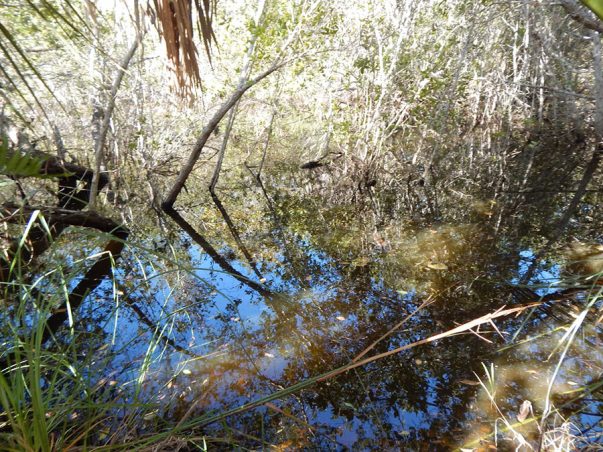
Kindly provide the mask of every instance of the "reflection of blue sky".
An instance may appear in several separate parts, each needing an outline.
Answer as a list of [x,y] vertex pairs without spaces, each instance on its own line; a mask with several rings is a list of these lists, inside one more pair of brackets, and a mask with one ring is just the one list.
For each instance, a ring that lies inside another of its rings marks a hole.
[[[300,339],[294,334],[284,343],[265,342],[273,345],[265,350],[242,349],[242,344],[226,343],[215,337],[215,331],[230,330],[230,339],[244,332],[260,332],[267,316],[271,318],[271,324],[279,323],[273,310],[262,297],[227,274],[210,258],[192,246],[189,253],[197,284],[204,286],[203,281],[211,283],[211,288],[206,288],[204,299],[196,300],[203,311],[202,324],[196,324],[186,317],[186,311],[178,312],[182,298],[168,283],[169,277],[162,276],[163,268],[140,261],[139,271],[144,269],[147,283],[136,288],[129,294],[153,322],[157,329],[173,339],[179,344],[199,354],[209,354],[208,359],[228,360],[232,353],[236,361],[247,355],[250,361],[244,366],[250,369],[257,368],[266,377],[278,379],[293,359],[304,359],[298,355],[305,347],[295,343]],[[313,313],[317,320],[316,326],[325,330],[314,332],[314,337],[322,337],[326,340],[333,335],[345,335],[347,330],[355,331],[358,315],[350,311],[337,320],[338,312],[322,312],[322,302],[338,296],[345,298],[338,285],[341,279],[337,266],[322,253],[309,252],[313,264],[327,270],[315,281],[311,281],[311,288],[300,288],[297,281],[283,279],[279,265],[263,266],[267,286],[284,294],[283,311],[288,313],[287,304],[303,310],[305,314]],[[116,341],[112,349],[116,354],[107,370],[120,369],[122,378],[134,380],[138,375],[153,332],[125,307],[123,297],[117,296],[121,309],[105,320],[103,330]],[[150,383],[147,387],[149,397],[178,372],[188,368],[193,375],[179,374],[176,379],[202,381],[207,367],[202,361],[192,361],[158,341],[156,349],[152,354],[154,362],[149,370]],[[352,447],[361,427],[362,437],[377,437],[380,432],[374,432],[372,422],[355,419],[349,422],[329,410],[312,414],[309,421],[331,428],[342,428],[337,441]],[[241,404],[257,399],[274,391],[275,387],[255,384],[253,394],[237,395],[221,390],[217,392],[223,399],[212,403],[213,410]],[[393,413],[382,413],[392,425],[399,426],[400,433],[428,425],[431,415],[402,411],[402,418]],[[413,295],[409,293],[400,294],[387,290],[379,281],[373,281],[373,292],[367,292],[366,296],[377,297],[379,291],[391,298],[410,301]],[[233,267],[247,277],[257,280],[257,276],[239,261],[230,261]],[[309,325],[293,311],[291,315],[296,315],[295,323],[301,336]],[[96,293],[114,294],[111,281],[104,281]],[[174,332],[174,321],[187,319],[187,330]],[[86,301],[83,310],[92,310],[97,304],[97,297],[91,296]],[[235,372],[223,376],[223,384],[231,383],[237,379]],[[107,301],[105,312],[110,312],[116,301]],[[124,271],[116,270],[117,279],[124,279]],[[292,358],[288,353],[297,353]]]
[[[258,372],[265,377],[278,380],[290,364],[303,366],[305,357],[299,355],[310,351],[300,340],[308,328],[317,328],[312,331],[314,340],[351,339],[367,312],[347,312],[339,318],[340,312],[324,312],[323,307],[328,300],[340,299],[345,309],[349,287],[340,286],[343,280],[338,265],[324,254],[305,249],[306,258],[325,271],[310,281],[310,287],[304,287],[306,275],[299,275],[301,282],[285,273],[285,262],[261,266],[267,287],[285,295],[275,304],[269,305],[264,298],[226,273],[209,257],[193,246],[188,249],[195,280],[191,294],[182,293],[179,286],[171,287],[175,275],[162,275],[163,268],[142,261],[148,286],[140,285],[130,294],[158,329],[182,346],[207,357],[193,361],[160,341],[152,354],[154,362],[149,370],[149,385],[143,395],[151,398],[178,372],[177,380],[181,387],[205,380],[213,365],[220,365],[231,360],[245,376]],[[444,407],[437,407],[436,388],[443,383],[426,372],[423,376],[427,409],[417,412],[401,409],[406,401],[400,399],[399,412],[383,411],[378,401],[373,401],[376,414],[365,421],[356,416],[350,421],[338,414],[339,406],[308,413],[310,423],[338,430],[337,441],[351,448],[359,438],[380,438],[379,422],[389,423],[401,439],[411,438],[416,431],[429,427],[434,420],[449,415]],[[130,312],[121,299],[121,309],[104,323],[103,329],[110,336],[116,335],[112,352],[117,352],[109,369],[128,369],[121,375],[132,380],[137,377],[153,333]],[[222,375],[218,384],[222,385],[207,408],[218,410],[243,404],[274,392],[276,388],[260,379],[249,386],[253,391],[242,395],[228,392],[228,385],[240,379],[235,368]],[[384,296],[412,311],[420,299],[414,289],[408,287],[408,292],[398,292],[385,286],[381,280],[370,278],[371,289],[361,295],[368,306]],[[407,331],[398,337],[392,337],[391,348],[424,338],[421,324],[431,322],[428,310],[418,314],[406,325]],[[295,331],[285,337],[273,338],[257,337],[259,343],[266,344],[266,350],[252,344],[254,336],[264,334],[263,326],[270,323],[272,332],[281,323],[289,321],[289,316],[294,316]],[[553,283],[559,278],[559,266],[553,266],[537,274],[538,279]],[[530,250],[522,251],[517,281],[526,271],[534,256]],[[229,263],[243,275],[257,282],[257,277],[244,263],[234,260]],[[200,316],[192,319],[183,303],[196,303]],[[90,296],[82,308],[91,312],[98,305],[96,296]],[[112,283],[106,280],[100,287],[108,294],[113,292]],[[286,317],[279,320],[273,306],[281,306]],[[105,312],[111,311],[113,302],[107,296]],[[310,324],[301,314],[315,318],[315,323]],[[366,385],[374,384],[366,373],[364,377]],[[365,407],[354,407],[365,414],[371,411]],[[116,272],[119,280],[125,277],[122,269]],[[176,330],[176,324],[180,321],[187,327]],[[530,344],[534,352],[538,351],[536,344]],[[191,371],[191,375],[182,373],[183,369]],[[544,294],[549,290],[543,287],[540,293]]]
[[[539,287],[530,286],[540,295],[545,295],[559,289],[557,288],[560,278],[561,266],[558,264],[554,264],[544,267],[540,264],[532,280],[539,280]],[[535,254],[531,249],[520,251],[520,258],[518,268],[518,277],[511,279],[511,284],[518,284],[533,263],[534,262]]]

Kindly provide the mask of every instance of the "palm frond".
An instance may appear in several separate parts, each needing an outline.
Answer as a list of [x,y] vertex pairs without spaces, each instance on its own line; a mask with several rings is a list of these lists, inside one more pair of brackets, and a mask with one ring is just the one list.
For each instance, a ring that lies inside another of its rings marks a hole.
[[39,106],[40,105],[37,97],[33,91],[32,87],[28,83],[18,63],[11,55],[6,45],[4,45],[2,41],[8,42],[17,53],[25,64],[36,76],[38,79],[53,96],[58,101],[52,90],[43,77],[30,60],[18,44],[17,41],[9,30],[0,21],[0,49],[5,56],[9,61],[14,69],[25,84],[34,97]]
[[216,1],[205,0],[201,3],[199,0],[195,0],[195,5],[198,15],[198,29],[202,39],[209,60],[211,63],[211,46],[212,42],[216,42],[216,38],[214,33],[212,21],[215,13],[216,5]]
[[[6,71],[3,65],[0,65],[0,72],[8,84],[12,85],[12,90],[18,94],[28,108],[33,109],[33,107],[29,101],[21,91],[10,75]],[[18,108],[13,108],[13,104],[5,93],[5,92],[0,90],[0,94],[4,100],[13,110],[17,115],[23,124],[27,124],[27,122],[22,115]]]
[[56,177],[56,175],[48,175],[43,173],[42,168],[46,159],[40,156],[29,155],[10,149],[7,137],[4,135],[0,137],[0,174],[12,177],[34,177],[41,178]]
[[[184,92],[190,91],[191,86],[201,86],[201,80],[197,55],[197,48],[194,41],[194,28],[196,24],[207,55],[211,63],[211,46],[215,39],[212,22],[215,9],[215,0],[154,0],[155,13],[160,25],[158,28],[160,35],[165,40],[167,56],[173,65],[179,89]],[[196,12],[196,20],[193,19],[193,5]]]
[[37,6],[33,0],[26,0],[28,5],[45,21],[53,21],[63,26],[65,26],[73,32],[80,38],[88,41],[88,38],[86,34],[82,32],[82,27],[86,28],[90,31],[88,24],[75,8],[70,0],[64,0],[62,1],[64,12],[47,0],[40,0],[40,7]]
[[[10,20],[0,21],[0,56],[4,57],[7,66],[11,69],[10,73],[3,67],[1,72],[3,77],[19,96],[25,100],[25,90],[29,92],[44,115],[46,114],[32,81],[37,79],[56,101],[61,109],[65,110],[62,104],[55,95],[54,91],[37,68],[25,49],[19,43],[19,39],[14,30]],[[39,17],[50,26],[57,25],[68,39],[77,40],[89,40],[88,35],[82,31],[90,27],[77,11],[71,0],[64,0],[58,3],[47,0],[25,0],[24,5],[31,14]],[[13,77],[21,82],[19,87]],[[33,76],[29,76],[28,72],[32,72]],[[26,101],[27,105],[31,106],[30,102]]]

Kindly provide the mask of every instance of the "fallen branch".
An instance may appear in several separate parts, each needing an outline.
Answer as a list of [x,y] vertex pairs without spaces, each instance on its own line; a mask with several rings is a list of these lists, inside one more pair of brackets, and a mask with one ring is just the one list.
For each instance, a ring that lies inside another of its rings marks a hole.
[[504,307],[490,314],[485,315],[443,333],[438,334],[422,340],[417,341],[389,351],[375,355],[360,361],[355,362],[326,374],[317,381],[323,381],[355,368],[369,363],[401,352],[417,346],[429,343],[472,330],[474,328],[483,324],[491,323],[494,319],[514,314],[518,314],[527,309],[535,307],[542,303],[537,302],[526,305],[503,310]]
[[247,90],[287,63],[283,62],[279,64],[276,63],[259,75],[238,87],[227,101],[222,105],[205,126],[200,136],[197,140],[187,161],[182,168],[174,184],[161,205],[161,209],[169,216],[202,247],[207,254],[227,272],[231,274],[237,279],[263,295],[270,297],[271,293],[260,284],[250,280],[235,269],[206,241],[204,237],[195,230],[174,208],[174,204],[199,158],[209,138],[225,115],[235,106]]
[[212,133],[226,114],[232,109],[247,90],[283,66],[286,62],[275,64],[257,76],[235,90],[228,100],[220,107],[204,128],[200,136],[196,142],[190,155],[187,161],[181,170],[172,188],[164,200],[161,205],[163,211],[169,214],[177,198],[199,158],[204,147]]
[[[93,176],[92,171],[84,167],[74,164],[65,162],[53,156],[35,150],[28,153],[45,160],[40,170],[41,175],[58,176],[58,207],[72,212],[82,210],[88,203]],[[48,226],[48,231],[37,224],[30,230],[28,237],[30,245],[28,249],[19,246],[20,239],[13,240],[6,251],[6,255],[0,258],[0,281],[6,282],[13,277],[10,273],[11,262],[18,258],[21,262],[30,262],[47,250],[50,245],[62,232],[67,225],[62,221],[55,222],[52,218],[46,218]],[[0,221],[15,222],[11,218],[14,214],[23,215],[27,211],[29,216],[35,209],[28,207],[20,210],[15,204],[8,203],[0,208]],[[103,174],[99,176],[99,190],[103,188],[109,181],[107,176]],[[83,188],[77,188],[80,182],[84,183]],[[48,212],[48,208],[43,208]]]
[[55,222],[67,226],[77,226],[93,228],[103,232],[120,235],[120,231],[125,231],[124,228],[109,218],[104,217],[93,211],[76,211],[67,209],[50,207],[20,206],[13,203],[5,203],[0,208],[0,213],[8,222],[15,223],[21,223],[25,217],[31,216],[34,212],[39,211],[48,222]]

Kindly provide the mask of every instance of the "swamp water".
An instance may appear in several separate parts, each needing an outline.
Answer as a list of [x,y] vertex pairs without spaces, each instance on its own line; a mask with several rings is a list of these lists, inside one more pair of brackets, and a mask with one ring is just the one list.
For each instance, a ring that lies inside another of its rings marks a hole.
[[[142,436],[176,424],[195,433],[191,436],[201,447],[204,437],[224,447],[324,450],[362,449],[447,450],[493,446],[495,427],[500,450],[514,449],[522,439],[537,447],[542,412],[552,408],[541,427],[561,432],[564,441],[581,432],[596,442],[602,410],[599,397],[603,367],[600,326],[596,323],[598,286],[567,274],[562,245],[555,245],[533,266],[534,257],[544,242],[541,234],[563,205],[547,198],[546,209],[518,207],[518,194],[483,198],[474,193],[429,195],[426,188],[416,187],[413,209],[392,190],[372,189],[362,202],[349,198],[300,193],[276,183],[266,191],[232,188],[221,191],[222,201],[238,231],[239,245],[212,202],[190,203],[181,211],[220,255],[219,263],[185,233],[175,230],[168,239],[136,230],[113,275],[80,308],[78,325],[86,325],[87,333],[79,337],[88,365],[87,372],[107,400],[140,406],[136,413],[115,412],[115,423],[99,430],[99,440],[119,431],[122,416],[137,416],[143,419],[134,435]],[[571,225],[574,238],[593,243],[601,238],[596,218]],[[579,332],[568,342],[559,342],[575,319],[593,302]],[[514,308],[518,311],[489,320],[483,316]],[[521,280],[531,268],[535,271],[529,289]],[[67,245],[78,236],[73,231],[60,240]],[[236,278],[224,269],[225,262],[242,275]],[[360,361],[367,361],[346,371],[345,366]]]

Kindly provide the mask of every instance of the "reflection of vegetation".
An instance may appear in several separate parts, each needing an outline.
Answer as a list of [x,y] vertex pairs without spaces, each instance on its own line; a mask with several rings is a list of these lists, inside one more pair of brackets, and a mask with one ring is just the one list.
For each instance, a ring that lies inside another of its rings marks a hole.
[[[0,132],[11,135],[11,148],[0,146],[2,213],[0,268],[5,315],[0,318],[0,341],[9,345],[0,358],[0,442],[13,448],[150,447],[166,450],[212,443],[244,448],[389,449],[452,448],[464,442],[500,440],[514,430],[536,445],[562,416],[581,426],[602,412],[598,316],[601,274],[600,146],[603,123],[600,35],[581,40],[580,25],[597,31],[597,18],[572,0],[561,2],[567,11],[524,2],[494,4],[464,1],[385,2],[381,9],[365,2],[305,0],[261,2],[255,11],[244,2],[201,3],[166,1],[158,17],[180,88],[194,101],[186,106],[169,88],[158,58],[160,46],[137,2],[109,10],[90,2],[80,11],[77,2],[18,2],[0,10],[0,23],[12,26],[0,34]],[[206,49],[214,36],[221,42],[212,73],[200,74],[189,20],[192,6],[198,8]],[[127,48],[136,49],[120,84],[109,79]],[[508,421],[507,430],[493,439],[491,427],[500,416]],[[182,78],[187,68],[195,81],[204,80],[203,94]],[[90,193],[98,192],[97,213],[90,210]],[[526,425],[515,426],[519,410]]]

